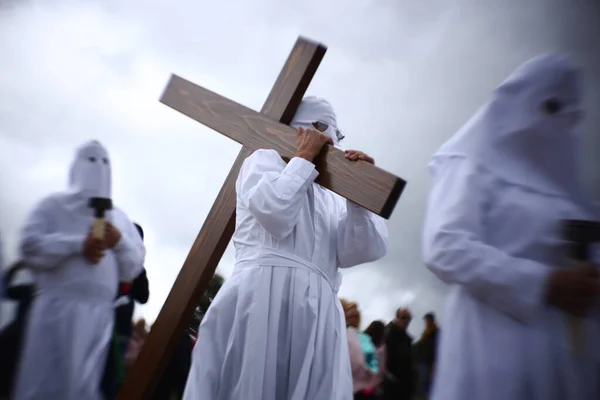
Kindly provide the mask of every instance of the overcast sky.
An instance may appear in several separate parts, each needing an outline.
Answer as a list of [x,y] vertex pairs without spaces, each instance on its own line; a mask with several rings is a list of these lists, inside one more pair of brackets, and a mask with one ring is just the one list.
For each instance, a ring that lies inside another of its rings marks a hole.
[[[237,144],[157,102],[171,72],[259,110],[299,34],[324,43],[330,48],[307,93],[326,97],[337,111],[339,124],[346,134],[345,147],[359,149],[374,156],[378,165],[408,180],[408,186],[389,223],[390,245],[389,255],[379,262],[354,268],[346,273],[340,295],[359,302],[365,324],[378,317],[389,321],[398,305],[408,305],[419,317],[431,309],[442,315],[446,288],[422,265],[420,241],[425,202],[431,181],[426,166],[433,152],[463,124],[492,91],[517,65],[537,54],[554,50],[568,50],[587,68],[587,102],[591,110],[587,123],[590,139],[586,179],[600,198],[598,155],[591,150],[600,148],[600,55],[596,49],[600,31],[600,13],[595,0],[356,0],[350,1],[226,0],[214,2],[184,0],[20,1],[0,0],[0,229],[9,263],[15,260],[19,230],[34,204],[47,194],[66,188],[67,170],[77,146],[88,139],[98,139],[108,148],[113,162],[114,201],[145,229],[151,301],[139,310],[150,322],[156,317],[238,151]],[[227,277],[233,269],[233,255],[230,247],[218,268]],[[411,327],[413,334],[421,332],[422,323],[418,317]]]

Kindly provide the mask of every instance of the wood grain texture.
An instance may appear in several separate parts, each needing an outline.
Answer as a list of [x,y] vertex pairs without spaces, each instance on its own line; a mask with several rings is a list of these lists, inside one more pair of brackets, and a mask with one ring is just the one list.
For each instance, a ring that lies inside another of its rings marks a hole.
[[[150,397],[157,381],[161,376],[183,331],[187,324],[197,301],[205,290],[233,234],[235,226],[235,182],[243,162],[254,150],[243,147],[226,179],[216,200],[204,223],[202,228],[148,337],[135,364],[119,394],[118,400],[145,399]],[[262,110],[270,118],[281,121],[289,121],[294,114],[325,52],[325,46],[300,38],[294,47]]]
[[303,97],[316,71],[326,52],[326,47],[321,44],[300,37],[295,44],[271,91],[261,110],[261,114],[265,115],[284,124],[288,125],[292,120]]
[[[288,160],[295,154],[296,130],[244,106],[177,76],[173,75],[161,99],[164,104],[244,145],[250,149],[275,149],[284,159]],[[404,180],[373,165],[363,162],[353,162],[345,159],[343,151],[329,146],[316,161],[317,168],[320,174],[316,182],[361,206],[385,218],[389,218],[406,184]]]

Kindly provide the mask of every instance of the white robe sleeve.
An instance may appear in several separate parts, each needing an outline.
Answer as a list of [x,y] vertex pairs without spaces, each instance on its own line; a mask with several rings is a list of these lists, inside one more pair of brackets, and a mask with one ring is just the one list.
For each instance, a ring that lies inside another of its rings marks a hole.
[[118,265],[119,277],[119,282],[131,282],[142,272],[146,253],[145,246],[135,226],[123,212],[119,209],[113,209],[114,225],[121,231],[121,239],[113,249]]
[[520,321],[527,322],[531,320],[538,309],[543,306],[546,282],[550,269],[540,263],[527,259],[513,257],[506,253],[485,243],[485,229],[494,229],[494,226],[483,226],[483,204],[485,196],[485,187],[482,176],[473,170],[468,161],[462,158],[454,158],[437,171],[433,188],[430,194],[423,240],[424,260],[428,268],[444,282],[463,286],[472,295]]
[[310,162],[301,158],[295,157],[286,165],[277,152],[270,150],[258,150],[245,160],[241,170],[236,185],[239,200],[263,228],[276,240],[281,240],[290,234],[298,221],[305,194],[318,175],[314,165]]
[[51,269],[61,265],[64,260],[70,257],[78,254],[82,254],[85,239],[85,235],[72,235],[55,231],[53,222],[53,218],[55,211],[61,205],[52,197],[48,197],[40,202],[35,208],[27,221],[23,230],[20,244],[21,260],[30,267],[36,269]]
[[387,252],[388,240],[388,232],[387,227],[383,218],[355,204],[347,200],[345,210],[338,224],[337,237],[337,250],[338,266],[341,268],[346,268],[365,263],[375,261],[385,256]]

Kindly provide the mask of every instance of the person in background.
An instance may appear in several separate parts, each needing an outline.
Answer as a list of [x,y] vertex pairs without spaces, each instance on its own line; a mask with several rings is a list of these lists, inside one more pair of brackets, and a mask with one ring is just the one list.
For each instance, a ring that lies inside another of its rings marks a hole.
[[[119,389],[124,381],[127,370],[124,359],[128,348],[132,333],[132,321],[134,312],[135,302],[145,304],[149,298],[149,284],[145,268],[142,268],[141,272],[131,283],[127,282],[120,282],[117,298],[115,302],[115,324],[113,337],[108,356],[102,382],[102,390],[106,399],[112,399],[116,397]],[[143,228],[138,224],[134,223],[135,228],[139,234],[142,242],[144,238]]]
[[[130,283],[121,281],[119,289],[119,297],[116,302],[124,302],[116,307],[115,325],[117,334],[119,338],[127,343],[132,333],[132,320],[134,313],[135,303],[146,304],[149,298],[149,284],[145,268],[142,267],[140,274]],[[144,233],[142,228],[138,223],[133,223],[142,241],[144,238]],[[123,349],[123,354],[126,350],[126,345]]]
[[371,322],[364,332],[370,337],[376,349],[376,351],[379,369],[378,378],[373,388],[377,398],[381,398],[383,395],[383,390],[381,386],[385,373],[386,362],[385,331],[385,323],[379,320]]
[[408,327],[412,319],[410,311],[405,308],[399,308],[396,313],[396,318],[389,326],[385,341],[386,351],[386,370],[383,385],[384,399],[389,400],[412,400],[414,392],[414,381],[412,347],[412,338],[407,332]]
[[12,265],[6,272],[3,283],[5,288],[4,296],[7,299],[17,302],[17,309],[15,315],[15,321],[19,326],[21,328],[25,330],[26,320],[30,307],[33,302],[35,294],[35,285],[32,283],[17,283],[13,284],[12,281],[19,272],[27,271],[27,267],[24,262],[20,261]]
[[360,323],[360,312],[356,303],[341,299],[345,315],[347,327],[347,334],[352,375],[354,399],[373,399],[377,397],[374,389],[379,382],[379,368],[375,345],[373,343],[369,335],[359,331]]
[[436,322],[434,314],[431,312],[424,315],[425,328],[422,336],[418,343],[419,361],[419,377],[421,394],[428,398],[434,374],[438,340],[439,334],[439,328]]
[[[170,400],[173,398],[181,399],[184,391],[191,364],[191,354],[193,347],[193,340],[188,333],[186,329],[181,336],[169,363],[165,369],[161,378],[156,385],[154,391],[150,397],[150,400]],[[133,324],[130,343],[125,358],[125,365],[128,370],[132,368],[136,361],[147,337],[149,333],[146,327],[146,321],[142,319]]]
[[[494,92],[487,103],[452,137],[435,154],[429,167],[434,177],[423,234],[423,257],[426,267],[450,287],[445,315],[449,322],[440,333],[440,342],[431,396],[433,400],[584,400],[600,399],[599,371],[600,337],[599,308],[600,282],[597,265],[571,266],[567,247],[562,239],[561,224],[563,219],[600,220],[600,211],[581,183],[583,151],[586,142],[582,124],[584,98],[582,70],[568,55],[555,53],[535,57],[517,68]],[[574,340],[573,327],[585,338],[583,350]]]
[[132,333],[127,349],[125,357],[125,361],[126,369],[130,370],[137,359],[137,358],[145,340],[149,333],[145,319],[142,318],[134,324],[132,322]]
[[35,292],[35,286],[31,283],[24,283],[12,284],[13,279],[19,272],[23,271],[27,268],[23,262],[17,262],[7,271],[4,278],[4,282],[0,282],[5,288],[5,299],[13,301],[17,303],[17,308],[14,320],[1,330],[0,335],[0,399],[4,398],[8,398],[12,390],[25,334],[27,315],[34,298]]
[[39,291],[28,316],[26,335],[13,400],[99,400],[103,398],[100,387],[114,324],[114,301],[119,281],[132,281],[140,272],[145,258],[145,248],[129,218],[116,206],[106,212],[104,239],[93,236],[94,210],[89,206],[91,198],[111,198],[111,166],[107,150],[97,141],[90,141],[77,149],[70,171],[68,189],[46,197],[35,207],[24,227],[20,244],[21,260],[32,270],[36,287]]

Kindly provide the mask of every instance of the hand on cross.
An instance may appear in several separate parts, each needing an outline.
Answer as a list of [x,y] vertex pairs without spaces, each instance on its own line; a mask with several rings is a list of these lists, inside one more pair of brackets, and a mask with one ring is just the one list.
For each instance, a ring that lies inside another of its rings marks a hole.
[[298,157],[303,158],[312,163],[314,160],[321,151],[325,145],[333,145],[332,139],[328,136],[316,130],[299,128],[296,143],[297,150],[295,156]]
[[345,158],[354,161],[362,160],[373,165],[375,165],[374,159],[363,152],[356,150],[345,150]]

